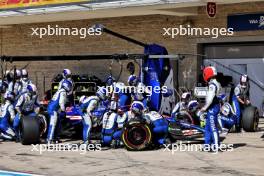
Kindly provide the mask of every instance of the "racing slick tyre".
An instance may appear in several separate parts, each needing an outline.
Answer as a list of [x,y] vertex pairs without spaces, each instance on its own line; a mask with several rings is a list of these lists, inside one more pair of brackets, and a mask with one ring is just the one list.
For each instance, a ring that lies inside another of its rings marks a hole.
[[122,140],[124,144],[126,149],[130,151],[141,151],[147,149],[150,145],[152,141],[152,134],[150,126],[146,123],[142,121],[135,119],[134,119],[130,121],[124,126],[124,129],[122,135]]
[[39,119],[37,118],[32,117],[28,116],[25,116],[21,118],[20,129],[20,136],[21,142],[23,145],[27,145],[34,144],[38,143],[40,139],[40,132]]
[[259,117],[258,109],[255,107],[253,106],[249,106],[245,108],[242,114],[242,125],[243,129],[247,132],[253,132],[257,131],[258,127]]

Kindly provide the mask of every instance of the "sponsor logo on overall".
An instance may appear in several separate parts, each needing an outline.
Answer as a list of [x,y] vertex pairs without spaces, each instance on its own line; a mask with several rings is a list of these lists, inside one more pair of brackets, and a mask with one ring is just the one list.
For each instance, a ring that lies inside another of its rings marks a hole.
[[210,18],[214,18],[216,15],[216,9],[217,11],[216,7],[216,3],[214,2],[208,2],[207,5],[206,9],[207,13],[207,14]]

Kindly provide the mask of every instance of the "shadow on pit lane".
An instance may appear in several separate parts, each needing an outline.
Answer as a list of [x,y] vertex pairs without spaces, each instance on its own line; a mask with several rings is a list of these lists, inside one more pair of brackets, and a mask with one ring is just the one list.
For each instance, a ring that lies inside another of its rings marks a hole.
[[264,127],[259,127],[257,130],[257,132],[260,132],[264,131]]
[[234,149],[247,146],[247,144],[245,143],[236,143],[232,145],[234,146],[233,147]]

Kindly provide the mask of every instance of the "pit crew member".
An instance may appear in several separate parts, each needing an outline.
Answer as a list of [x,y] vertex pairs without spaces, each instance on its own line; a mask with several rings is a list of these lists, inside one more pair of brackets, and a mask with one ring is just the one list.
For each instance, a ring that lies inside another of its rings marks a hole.
[[206,118],[205,131],[204,135],[205,141],[205,146],[206,148],[210,147],[210,150],[215,152],[218,151],[220,143],[219,138],[219,134],[217,126],[218,120],[217,122],[217,117],[220,110],[220,106],[218,98],[221,88],[221,87],[220,83],[216,80],[217,72],[215,67],[209,66],[203,70],[203,73],[204,81],[208,83],[208,91],[206,97],[206,102],[204,106],[202,107],[201,112],[207,112]]
[[181,97],[181,101],[177,103],[172,112],[171,117],[174,118],[183,111],[189,110],[188,109],[188,104],[190,100],[191,94],[188,92],[186,92],[182,94]]
[[15,131],[17,137],[17,141],[19,141],[18,130],[19,125],[21,117],[24,116],[30,116],[34,117],[38,114],[40,109],[40,105],[37,93],[37,89],[35,85],[33,84],[28,84],[27,89],[27,91],[20,95],[19,98],[16,103],[15,108],[17,112],[17,113],[13,122],[13,127]]
[[[138,101],[134,101],[131,106],[131,111],[126,112],[122,117],[117,118],[118,128],[121,129],[123,128],[123,125],[131,119],[134,118],[143,118],[149,124],[153,125],[154,143],[160,145],[161,145],[165,144],[168,131],[168,125],[167,120],[166,120],[158,113],[154,111],[150,111],[150,112],[144,114],[144,105],[142,102]],[[115,137],[119,137],[120,138],[122,133],[121,130],[119,130],[115,133]]]
[[240,78],[240,83],[236,86],[234,90],[234,94],[232,98],[232,104],[234,108],[235,113],[237,117],[236,124],[236,131],[239,132],[241,131],[241,110],[245,107],[243,106],[248,105],[250,104],[249,95],[249,85],[248,76],[246,75],[242,75]]
[[100,87],[97,91],[95,96],[91,96],[87,97],[86,96],[82,96],[79,101],[80,103],[80,107],[83,113],[82,115],[83,131],[83,142],[84,144],[88,144],[89,142],[90,133],[92,126],[97,124],[98,121],[100,121],[100,119],[95,119],[97,118],[93,116],[93,111],[97,109],[100,104],[100,102],[102,102],[106,100],[107,98],[107,90],[104,88]]
[[14,92],[14,93],[16,97],[14,98],[19,98],[17,97],[19,94],[20,89],[21,91],[21,71],[18,69],[16,69],[16,73],[14,74],[13,75],[14,71],[13,72],[12,74],[12,71],[7,71],[7,75],[8,87],[8,91],[10,92]]
[[30,84],[32,84],[32,82],[28,77],[28,73],[26,69],[22,69],[21,72],[21,87],[20,94],[21,94],[27,91],[27,86]]
[[4,100],[5,100],[4,104],[1,108],[1,114],[0,129],[1,135],[0,133],[1,138],[9,140],[11,140],[15,139],[15,133],[11,127],[10,120],[11,122],[14,120],[15,116],[15,112],[13,104],[15,100],[15,96],[14,93],[10,92],[6,92],[4,96]]
[[227,98],[225,94],[223,94],[219,96],[219,98],[221,103],[221,107],[220,112],[218,115],[218,122],[221,129],[220,130],[223,135],[226,135],[231,128],[232,128],[236,121],[236,116],[232,106],[226,101]]
[[73,87],[74,83],[71,77],[72,75],[70,70],[68,69],[64,69],[62,73],[63,78],[60,82],[58,88],[59,90],[61,88],[62,84],[64,81],[65,80],[69,80],[67,81],[71,82],[72,86],[71,89],[67,94],[67,95],[71,95],[73,91]]
[[135,91],[131,93],[133,94],[132,95],[133,101],[141,101],[144,105],[145,109],[147,109],[149,100],[151,93],[151,92],[143,83],[139,81],[138,77],[134,75],[130,75],[128,79],[128,83],[130,87],[131,86],[134,87]]
[[69,93],[72,89],[72,84],[70,81],[66,80],[64,80],[61,84],[61,86],[59,90],[55,93],[48,105],[48,113],[50,117],[50,122],[48,130],[47,141],[45,142],[49,143],[54,142],[55,137],[54,139],[55,130],[56,129],[56,133],[56,137],[58,137],[59,129],[58,127],[57,130],[56,127],[58,124],[60,127],[60,119],[66,115],[65,110],[66,110],[65,105],[66,105],[67,93]]

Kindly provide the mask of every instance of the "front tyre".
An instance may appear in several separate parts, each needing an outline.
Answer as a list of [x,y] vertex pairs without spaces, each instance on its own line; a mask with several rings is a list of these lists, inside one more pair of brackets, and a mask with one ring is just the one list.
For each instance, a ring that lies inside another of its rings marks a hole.
[[150,126],[144,122],[142,122],[138,120],[132,120],[125,125],[122,135],[122,140],[127,150],[132,151],[141,151],[146,149],[150,146],[152,139],[152,134]]
[[242,115],[242,125],[243,129],[247,132],[256,132],[258,128],[259,118],[259,114],[257,108],[253,106],[249,106],[245,108]]

